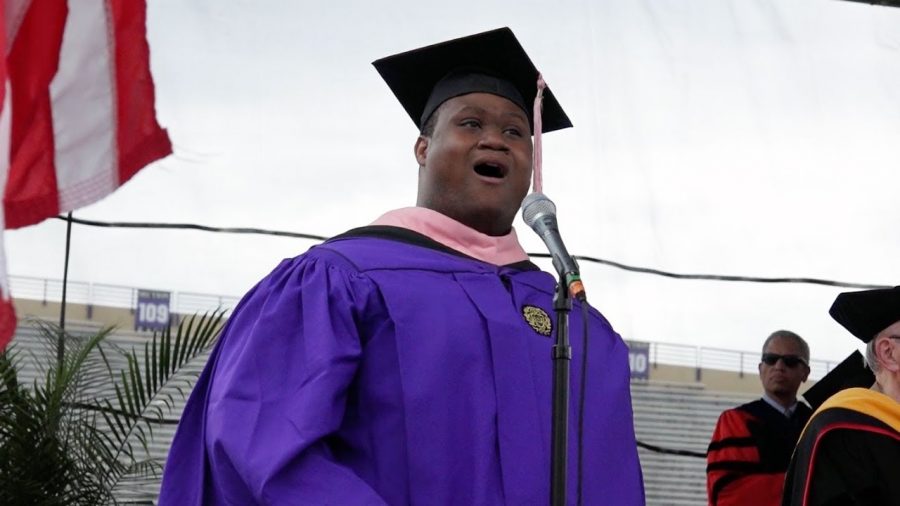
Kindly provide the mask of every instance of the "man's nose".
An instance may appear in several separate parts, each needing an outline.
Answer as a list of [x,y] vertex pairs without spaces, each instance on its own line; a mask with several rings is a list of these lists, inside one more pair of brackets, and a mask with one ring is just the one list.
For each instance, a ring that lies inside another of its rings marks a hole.
[[484,149],[488,149],[505,151],[509,151],[509,145],[502,132],[500,129],[492,128],[485,128],[482,133],[478,146]]

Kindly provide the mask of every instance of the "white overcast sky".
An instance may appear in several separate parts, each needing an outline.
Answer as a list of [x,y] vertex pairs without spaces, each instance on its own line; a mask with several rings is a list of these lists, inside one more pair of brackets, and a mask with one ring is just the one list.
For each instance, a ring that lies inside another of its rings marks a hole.
[[[557,203],[562,232],[572,253],[676,272],[764,276],[816,277],[871,284],[900,284],[900,9],[831,0],[642,0],[390,2],[352,1],[150,0],[147,24],[160,123],[169,130],[176,154],[150,166],[105,200],[75,212],[75,217],[111,221],[175,222],[266,228],[331,236],[369,222],[388,209],[415,204],[416,165],[411,151],[417,130],[369,63],[382,56],[502,26],[512,27],[576,126],[544,137],[545,192]],[[589,297],[625,338],[755,351],[768,333],[781,327],[796,331],[810,341],[814,358],[840,359],[856,346],[848,334],[828,317],[827,310],[840,288],[674,280],[583,263]],[[131,231],[74,226],[70,270],[71,280],[239,296],[284,258],[294,256],[314,244],[305,240],[183,231]],[[65,224],[53,219],[6,235],[10,274],[62,279]],[[528,251],[544,251],[538,239],[518,220],[516,227]]]

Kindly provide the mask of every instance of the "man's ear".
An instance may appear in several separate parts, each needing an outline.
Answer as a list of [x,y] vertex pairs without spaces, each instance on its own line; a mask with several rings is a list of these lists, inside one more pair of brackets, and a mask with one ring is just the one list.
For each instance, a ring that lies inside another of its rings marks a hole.
[[896,344],[893,339],[883,338],[875,343],[876,360],[878,360],[880,367],[889,371],[894,372],[900,371],[900,362],[893,358],[892,349]]
[[420,167],[424,166],[427,158],[427,152],[430,141],[430,138],[422,135],[420,135],[417,139],[414,146],[414,152],[417,162]]

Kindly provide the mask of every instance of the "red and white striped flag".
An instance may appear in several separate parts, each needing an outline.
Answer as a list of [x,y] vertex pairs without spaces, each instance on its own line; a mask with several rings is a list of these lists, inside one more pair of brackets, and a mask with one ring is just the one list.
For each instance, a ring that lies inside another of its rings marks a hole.
[[[145,30],[146,4],[141,0],[1,0],[0,45],[6,57],[0,64],[0,80],[4,84],[0,120],[0,189],[3,195],[3,228],[22,227],[92,203],[111,193],[146,165],[171,153],[171,145],[166,133],[156,121],[153,83],[149,68],[149,52]],[[5,347],[16,326],[10,298],[3,245],[0,237],[0,351]]]

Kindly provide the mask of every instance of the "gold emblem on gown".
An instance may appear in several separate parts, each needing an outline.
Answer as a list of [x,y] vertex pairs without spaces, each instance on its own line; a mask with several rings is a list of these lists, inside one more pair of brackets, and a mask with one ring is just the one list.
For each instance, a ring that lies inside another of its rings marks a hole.
[[526,305],[522,307],[522,313],[527,323],[538,333],[544,336],[551,336],[552,322],[550,316],[542,309],[538,307],[530,305]]

